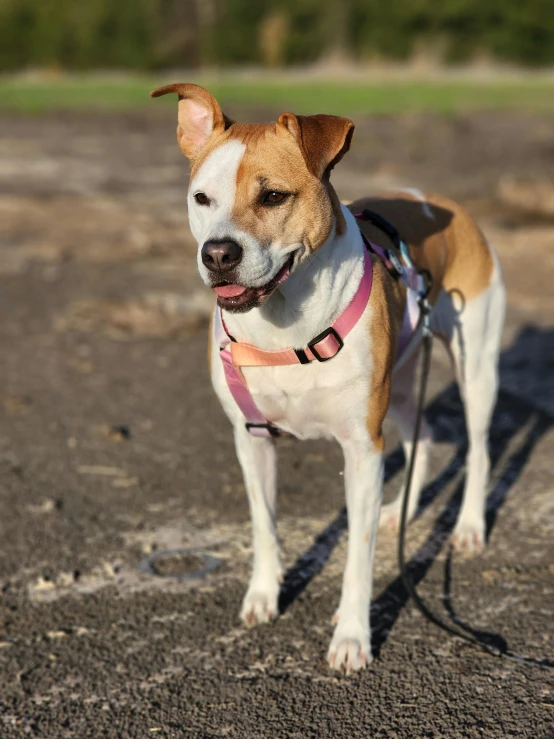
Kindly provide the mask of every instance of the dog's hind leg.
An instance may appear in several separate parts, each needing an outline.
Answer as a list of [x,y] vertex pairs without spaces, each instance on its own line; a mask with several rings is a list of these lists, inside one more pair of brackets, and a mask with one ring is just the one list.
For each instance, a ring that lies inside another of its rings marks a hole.
[[453,547],[458,550],[472,552],[481,550],[485,543],[485,503],[490,467],[488,448],[489,429],[498,389],[498,362],[505,311],[506,295],[499,266],[496,264],[491,283],[482,293],[463,304],[456,305],[456,296],[450,297],[454,304],[455,316],[450,346],[464,404],[469,441],[469,447],[466,462],[466,477],[462,504],[459,516],[452,538]]
[[276,456],[275,445],[272,439],[255,437],[246,430],[242,421],[235,426],[235,442],[237,454],[243,473],[251,513],[253,544],[253,569],[249,587],[243,601],[240,618],[249,626],[267,622],[278,614],[278,599],[282,574],[276,528],[275,514],[276,502]]
[[[406,466],[410,458],[413,442],[413,436],[417,413],[417,402],[414,396],[414,382],[419,352],[417,352],[393,374],[391,399],[387,416],[395,425],[400,436],[404,451]],[[431,431],[424,418],[422,418],[408,506],[408,520],[412,519],[416,511],[420,493],[426,479],[430,446],[432,438]],[[380,527],[394,531],[398,530],[405,483],[400,492],[392,502],[382,506],[380,517]]]

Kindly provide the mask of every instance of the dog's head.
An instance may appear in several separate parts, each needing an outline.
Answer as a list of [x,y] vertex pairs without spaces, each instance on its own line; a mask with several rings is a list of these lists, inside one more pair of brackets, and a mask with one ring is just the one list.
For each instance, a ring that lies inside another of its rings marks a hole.
[[330,171],[349,149],[354,128],[351,120],[329,115],[299,116],[284,112],[275,123],[259,125],[233,123],[223,114],[216,100],[203,88],[193,84],[173,84],[151,92],[154,97],[174,92],[179,95],[177,136],[180,147],[190,161],[191,169],[188,203],[191,230],[198,243],[198,264],[203,281],[217,292],[219,305],[227,310],[244,312],[262,304],[297,265],[325,242],[341,217],[335,194],[329,184]]

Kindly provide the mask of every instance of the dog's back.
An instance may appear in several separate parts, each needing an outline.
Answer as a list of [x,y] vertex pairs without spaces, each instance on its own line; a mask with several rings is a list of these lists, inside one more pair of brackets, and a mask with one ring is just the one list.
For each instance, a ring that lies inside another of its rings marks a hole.
[[[490,247],[478,226],[462,206],[443,196],[425,194],[417,190],[403,190],[357,200],[348,207],[356,214],[367,208],[380,214],[394,225],[409,247],[410,254],[418,269],[428,269],[432,276],[433,283],[430,299],[434,304],[442,288],[447,292],[456,292],[464,303],[482,293],[491,283],[495,265]],[[384,233],[370,223],[360,222],[361,227],[368,238],[379,245],[390,246]]]

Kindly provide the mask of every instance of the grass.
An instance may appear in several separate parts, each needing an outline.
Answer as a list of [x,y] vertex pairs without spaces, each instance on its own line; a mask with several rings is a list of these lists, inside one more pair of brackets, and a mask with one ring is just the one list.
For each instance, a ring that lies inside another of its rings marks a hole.
[[[380,82],[350,81],[346,82],[299,79],[286,81],[273,78],[232,81],[227,77],[221,78],[188,80],[206,85],[222,104],[244,107],[266,107],[303,113],[362,114],[431,111],[446,113],[481,110],[497,110],[554,111],[554,79],[529,77],[521,80],[468,81],[460,79],[432,81],[401,81],[397,79]],[[121,77],[65,76],[39,79],[16,76],[0,78],[0,109],[33,114],[61,110],[129,110],[175,104],[171,97],[153,101],[148,96],[150,90],[172,81],[169,77],[135,76]]]

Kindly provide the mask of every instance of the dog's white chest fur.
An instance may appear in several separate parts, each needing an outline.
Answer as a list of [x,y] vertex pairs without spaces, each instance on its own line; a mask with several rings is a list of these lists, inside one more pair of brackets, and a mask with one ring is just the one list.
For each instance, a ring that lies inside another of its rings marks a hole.
[[[342,350],[329,362],[312,362],[308,365],[300,365],[269,367],[244,367],[243,373],[250,392],[260,412],[275,425],[301,439],[314,438],[346,438],[351,428],[364,421],[367,414],[366,401],[371,372],[370,336],[368,330],[370,308],[368,307],[358,323],[347,336]],[[221,400],[229,395],[222,367],[215,367],[214,385]],[[216,353],[215,361],[221,363]]]

